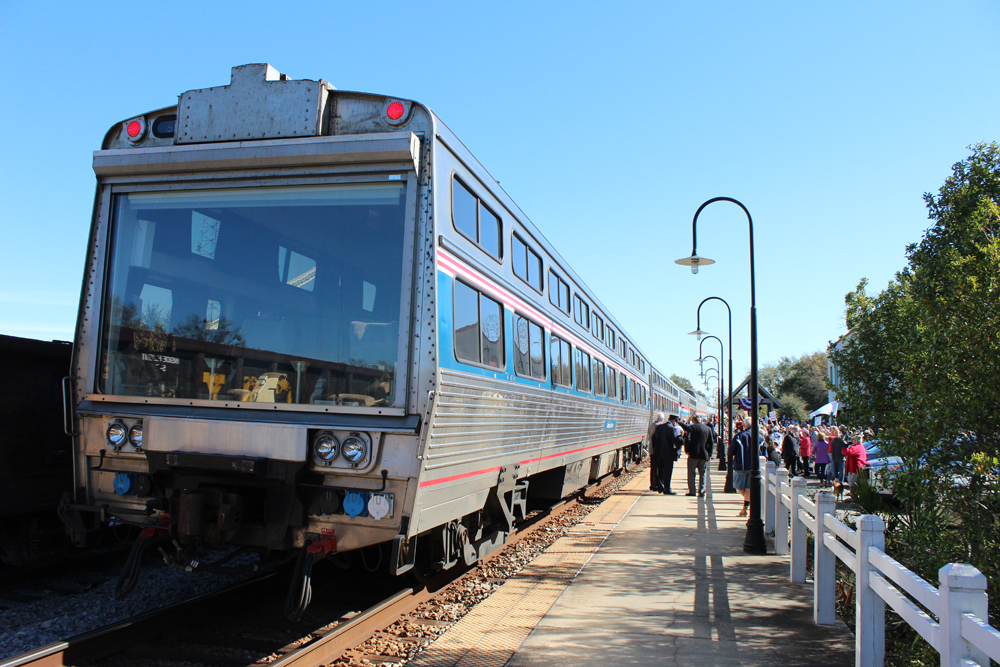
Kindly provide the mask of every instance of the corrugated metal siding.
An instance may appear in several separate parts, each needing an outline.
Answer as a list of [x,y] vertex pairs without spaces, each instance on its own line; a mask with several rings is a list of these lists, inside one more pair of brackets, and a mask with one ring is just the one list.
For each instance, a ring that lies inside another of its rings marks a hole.
[[[425,454],[423,478],[436,478],[468,472],[487,467],[534,460],[597,445],[627,440],[639,441],[645,434],[647,415],[641,408],[533,388],[506,381],[489,379],[442,369],[437,408],[433,415]],[[544,460],[530,464],[528,474],[549,467]],[[574,459],[600,454],[602,447],[570,456]],[[607,420],[617,420],[616,429],[605,430]]]

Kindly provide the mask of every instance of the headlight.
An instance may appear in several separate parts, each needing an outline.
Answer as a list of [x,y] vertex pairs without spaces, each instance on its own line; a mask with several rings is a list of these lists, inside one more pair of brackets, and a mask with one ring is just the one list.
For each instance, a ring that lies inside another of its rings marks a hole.
[[343,458],[352,464],[356,464],[363,460],[367,455],[367,442],[356,436],[350,436],[343,442],[342,451]]
[[340,448],[340,444],[335,436],[328,433],[322,433],[314,440],[313,447],[314,454],[319,461],[325,465],[329,465],[338,455]]
[[107,443],[113,450],[117,451],[127,442],[128,436],[128,431],[124,423],[120,421],[114,421],[107,426],[106,435],[106,439]]
[[143,429],[142,422],[136,422],[128,431],[128,441],[135,449],[141,449],[143,442]]

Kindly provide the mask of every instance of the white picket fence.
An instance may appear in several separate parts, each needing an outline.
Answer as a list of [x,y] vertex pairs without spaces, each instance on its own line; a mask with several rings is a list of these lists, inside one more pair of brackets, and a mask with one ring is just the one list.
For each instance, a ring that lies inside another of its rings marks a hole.
[[884,616],[886,603],[939,652],[941,667],[989,667],[989,658],[1000,663],[1000,632],[988,624],[987,582],[985,576],[971,565],[949,564],[939,569],[939,589],[935,587],[884,553],[884,522],[876,515],[861,515],[854,531],[836,518],[834,494],[820,491],[812,502],[806,494],[806,480],[801,477],[789,478],[787,469],[776,469],[774,463],[761,456],[761,496],[766,532],[774,531],[777,554],[791,554],[790,579],[796,583],[806,583],[807,531],[814,533],[813,605],[814,621],[822,626],[835,624],[835,565],[838,558],[855,573],[856,667],[881,667],[885,659]]

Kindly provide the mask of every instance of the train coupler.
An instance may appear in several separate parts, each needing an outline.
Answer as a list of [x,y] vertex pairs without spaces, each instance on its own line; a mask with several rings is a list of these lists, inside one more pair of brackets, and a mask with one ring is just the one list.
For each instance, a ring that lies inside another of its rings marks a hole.
[[332,553],[336,552],[337,545],[335,535],[323,535],[317,539],[309,539],[299,553],[297,558],[289,591],[286,599],[284,612],[286,617],[293,622],[299,621],[311,601],[311,575],[314,564]]

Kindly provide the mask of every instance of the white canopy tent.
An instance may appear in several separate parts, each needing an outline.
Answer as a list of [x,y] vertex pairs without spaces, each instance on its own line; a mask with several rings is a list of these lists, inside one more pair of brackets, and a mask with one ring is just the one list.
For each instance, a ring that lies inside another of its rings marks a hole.
[[810,419],[821,415],[830,416],[836,416],[840,406],[838,401],[834,401],[820,407],[809,415]]

